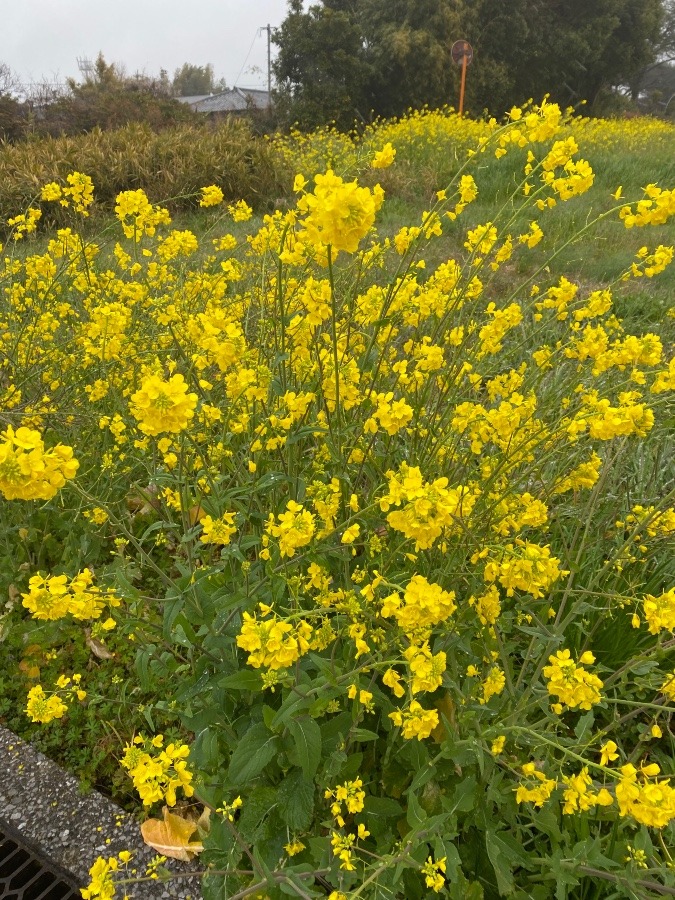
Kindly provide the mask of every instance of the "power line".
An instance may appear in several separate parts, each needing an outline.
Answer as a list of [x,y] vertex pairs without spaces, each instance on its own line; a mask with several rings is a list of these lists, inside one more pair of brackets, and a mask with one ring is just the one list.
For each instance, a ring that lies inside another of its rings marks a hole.
[[256,40],[261,32],[261,29],[257,29],[243,63],[238,75],[235,81],[233,86],[236,86],[242,74],[247,63]]

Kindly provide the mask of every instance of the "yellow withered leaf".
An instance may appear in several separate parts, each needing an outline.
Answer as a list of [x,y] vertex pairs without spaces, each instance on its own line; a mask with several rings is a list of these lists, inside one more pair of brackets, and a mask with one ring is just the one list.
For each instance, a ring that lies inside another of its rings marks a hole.
[[187,862],[191,860],[203,850],[203,845],[201,841],[191,841],[191,837],[197,828],[197,824],[173,813],[165,806],[163,810],[164,821],[156,819],[148,819],[141,826],[141,832],[145,843],[162,855]]

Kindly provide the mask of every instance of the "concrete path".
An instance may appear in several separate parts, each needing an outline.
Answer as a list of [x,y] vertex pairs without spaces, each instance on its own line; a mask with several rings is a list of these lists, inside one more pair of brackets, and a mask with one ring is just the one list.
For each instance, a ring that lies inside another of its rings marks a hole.
[[[157,854],[142,842],[137,821],[95,790],[82,796],[77,779],[0,725],[0,818],[4,819],[53,860],[72,873],[80,886],[88,885],[90,868],[98,856],[113,856],[124,850],[134,851],[134,863],[142,876],[146,864]],[[189,878],[127,886],[128,897],[137,900],[200,900],[199,878]],[[178,863],[170,860],[166,867],[180,871],[194,870],[199,865]],[[120,899],[124,892],[117,890]]]

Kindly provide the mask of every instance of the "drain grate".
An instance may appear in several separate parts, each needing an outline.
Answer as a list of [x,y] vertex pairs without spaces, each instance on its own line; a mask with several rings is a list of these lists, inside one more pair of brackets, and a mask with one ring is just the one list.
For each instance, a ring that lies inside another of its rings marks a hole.
[[48,860],[26,842],[24,837],[0,820],[0,899],[5,900],[76,900],[82,896],[68,875],[55,864]]

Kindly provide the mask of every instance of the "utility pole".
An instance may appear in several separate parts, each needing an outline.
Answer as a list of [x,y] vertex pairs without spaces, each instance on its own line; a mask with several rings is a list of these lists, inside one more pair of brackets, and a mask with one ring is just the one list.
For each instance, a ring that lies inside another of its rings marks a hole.
[[267,25],[260,28],[260,31],[267,31],[267,87],[270,105],[271,105],[271,27],[269,23]]

